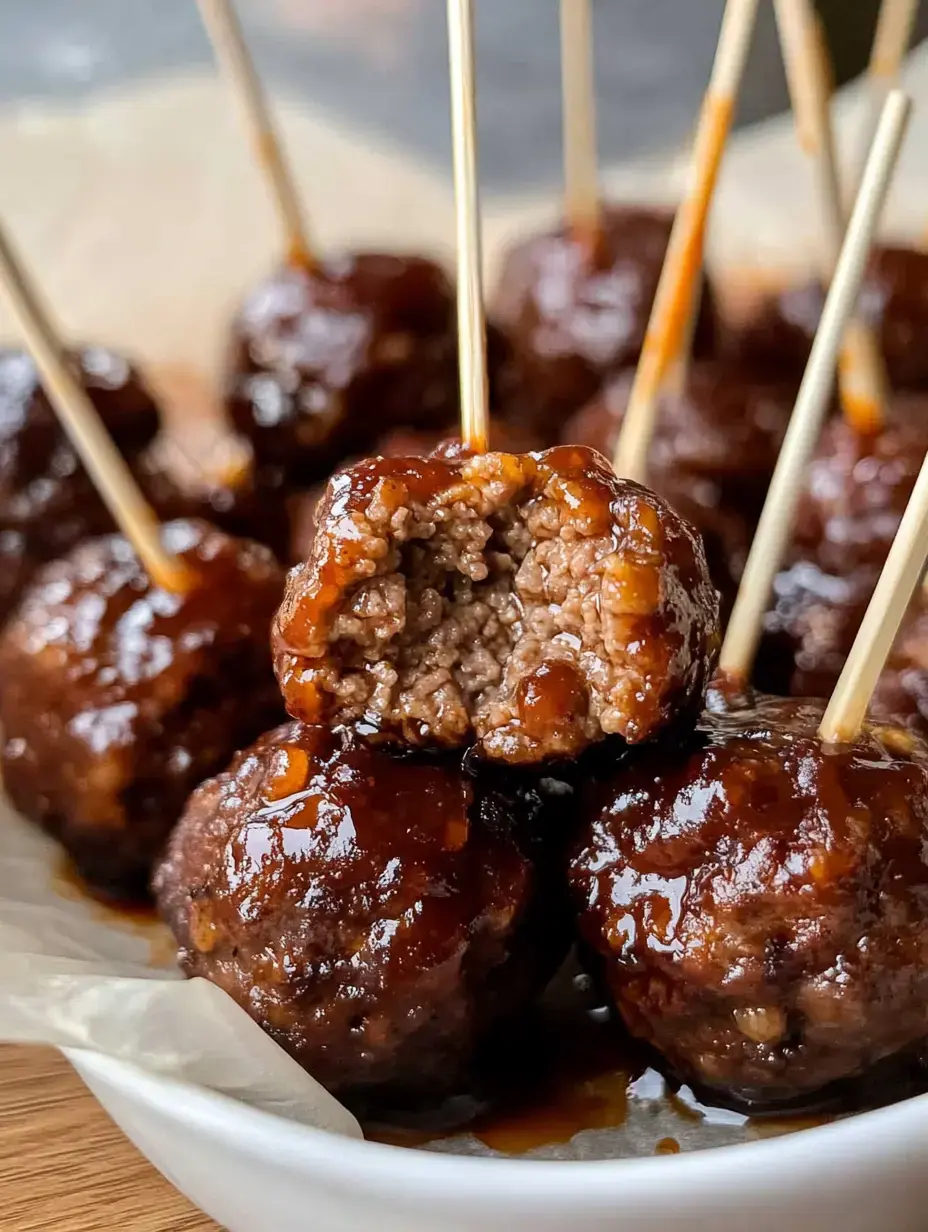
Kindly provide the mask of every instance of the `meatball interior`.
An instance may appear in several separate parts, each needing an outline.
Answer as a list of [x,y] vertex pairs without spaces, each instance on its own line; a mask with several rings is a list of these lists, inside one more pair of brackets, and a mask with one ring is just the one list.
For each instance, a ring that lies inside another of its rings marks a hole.
[[853,745],[824,746],[816,736],[824,703],[762,697],[751,707],[704,714],[694,749],[651,751],[593,791],[585,831],[571,862],[571,882],[581,908],[583,936],[603,955],[616,1002],[631,1033],[658,1048],[677,1075],[709,1091],[714,1099],[762,1110],[808,1097],[835,1082],[859,1077],[879,1061],[922,1041],[928,1032],[928,744],[900,729],[868,725]]
[[267,550],[253,543],[232,540],[204,523],[172,522],[163,527],[163,544],[193,569],[199,582],[184,596],[153,588],[128,541],[118,534],[83,542],[68,556],[41,569],[0,639],[0,719],[4,728],[3,767],[5,786],[15,808],[59,837],[88,883],[118,897],[144,897],[153,860],[194,786],[226,764],[233,753],[282,714],[271,666],[268,629],[282,590],[282,573]]
[[409,1102],[442,1095],[463,1080],[487,1032],[539,992],[565,955],[569,933],[563,895],[548,879],[540,836],[555,830],[540,814],[552,806],[533,788],[520,791],[489,776],[470,778],[456,761],[394,756],[364,743],[350,732],[291,723],[263,736],[224,773],[202,785],[189,802],[154,881],[160,911],[178,939],[180,964],[189,976],[204,976],[219,985],[325,1086],[358,1107],[372,1100]]
[[289,712],[306,721],[359,721],[412,744],[457,747],[479,740],[485,756],[515,763],[571,756],[610,733],[638,743],[700,706],[718,641],[718,603],[696,533],[659,497],[615,476],[603,457],[588,449],[562,447],[523,455],[492,453],[473,458],[381,459],[356,465],[333,476],[317,518],[317,533],[308,561],[292,569],[275,625],[275,666]]

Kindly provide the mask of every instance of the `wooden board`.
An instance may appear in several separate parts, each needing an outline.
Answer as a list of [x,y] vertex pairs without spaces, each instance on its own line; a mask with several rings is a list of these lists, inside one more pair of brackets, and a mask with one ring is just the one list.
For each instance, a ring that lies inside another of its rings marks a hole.
[[217,1232],[217,1225],[200,1213],[164,1180],[127,1140],[106,1115],[62,1056],[53,1050],[0,1045],[0,1228],[5,1232],[165,1232]]

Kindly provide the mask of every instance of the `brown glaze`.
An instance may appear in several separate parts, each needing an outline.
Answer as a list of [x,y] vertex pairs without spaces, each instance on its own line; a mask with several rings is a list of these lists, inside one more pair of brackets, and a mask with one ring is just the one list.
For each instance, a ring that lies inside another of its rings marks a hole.
[[[786,385],[759,381],[735,366],[709,360],[692,364],[684,396],[665,395],[661,400],[649,458],[648,481],[702,533],[713,580],[726,601],[733,599],[791,412],[794,390]],[[611,458],[627,406],[633,378],[629,372],[612,380],[601,395],[568,420],[562,435],[563,442],[591,446]]]
[[[67,438],[41,386],[35,366],[26,352],[0,347],[0,618],[5,617],[38,565],[64,554],[82,538],[114,529],[112,520]],[[102,348],[87,347],[74,355],[82,383],[116,444],[136,472],[139,468],[139,457],[158,431],[158,409],[133,368],[124,358]]]
[[270,666],[268,628],[282,589],[281,571],[263,546],[230,539],[203,523],[173,522],[163,528],[163,542],[195,571],[200,583],[186,596],[153,589],[127,541],[117,534],[87,541],[37,574],[0,640],[0,719],[4,728],[3,769],[5,786],[14,807],[58,837],[84,879],[98,892],[117,899],[145,897],[151,866],[191,790],[282,713]]
[[[884,357],[890,381],[895,389],[928,390],[928,353],[923,342],[928,333],[928,253],[900,246],[877,246],[872,253],[860,301],[863,317],[877,329],[880,349]],[[824,293],[819,283],[813,282],[788,288],[772,299],[764,300],[753,317],[723,340],[724,349],[738,359],[781,378],[785,370],[800,375],[805,366],[824,303]]]
[[794,523],[794,538],[775,586],[774,602],[765,619],[765,636],[758,660],[758,685],[773,692],[827,697],[836,682],[905,510],[928,447],[928,398],[911,395],[893,399],[889,424],[877,435],[860,435],[838,417],[826,425],[816,453],[806,472]]
[[274,632],[277,673],[289,712],[305,721],[359,721],[382,735],[423,746],[463,747],[477,739],[486,757],[521,763],[571,756],[613,733],[634,744],[689,716],[701,703],[718,641],[718,606],[697,535],[661,499],[635,484],[619,480],[602,457],[587,448],[563,447],[531,454],[490,453],[476,458],[378,459],[343,470],[331,480],[317,520],[317,532],[308,561],[292,569]]
[[[450,459],[468,456],[474,451],[465,449],[459,436],[450,435],[447,429],[423,430],[408,428],[397,428],[376,441],[370,452],[370,457],[425,457],[435,453]],[[308,559],[315,533],[315,520],[316,510],[326,490],[326,483],[322,482],[309,489],[295,494],[289,501],[290,537],[290,560],[296,563]],[[490,425],[490,449],[508,452],[528,452],[540,444],[532,434],[517,424],[510,424],[491,416]],[[349,466],[360,459],[352,459],[345,464]]]
[[424,259],[369,253],[326,259],[312,271],[287,265],[251,292],[235,321],[226,377],[226,398],[234,424],[253,444],[258,466],[279,471],[289,483],[308,484],[323,478],[345,457],[365,450],[380,433],[393,426],[443,427],[455,421],[458,405],[454,295],[448,279],[437,265]]
[[897,723],[928,737],[928,593],[921,587],[913,599],[871,700],[870,713],[877,721]]
[[[565,418],[596,395],[606,378],[635,363],[641,350],[672,225],[672,213],[653,209],[605,207],[597,243],[592,249],[564,225],[516,244],[505,256],[494,301],[495,318],[506,334],[513,351],[512,372],[513,387],[506,415],[527,424],[549,444],[557,441]],[[695,343],[697,352],[704,355],[711,346],[714,314],[710,306],[700,314]]]
[[921,1047],[926,1033],[928,898],[928,745],[902,730],[868,726],[853,745],[824,747],[816,735],[824,703],[760,697],[752,707],[705,713],[690,749],[651,751],[591,793],[587,829],[572,859],[571,880],[581,911],[581,931],[606,959],[607,976],[629,1031],[658,1049],[676,1073],[721,1102],[761,1109],[814,1100],[835,1082],[860,1079],[878,1063]]
[[191,799],[154,881],[160,911],[178,939],[180,963],[189,976],[203,975],[223,988],[302,1065],[355,1108],[434,1100],[463,1080],[488,1033],[530,1002],[564,959],[569,931],[561,896],[545,867],[563,832],[538,789],[465,774],[458,762],[393,757],[342,731],[291,723],[265,736],[237,758],[228,772],[204,784]]

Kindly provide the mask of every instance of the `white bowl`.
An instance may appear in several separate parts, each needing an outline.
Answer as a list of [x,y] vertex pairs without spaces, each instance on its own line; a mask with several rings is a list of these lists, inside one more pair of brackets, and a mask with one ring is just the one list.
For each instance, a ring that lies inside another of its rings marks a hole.
[[126,1135],[177,1188],[230,1232],[580,1232],[847,1232],[925,1232],[928,1208],[928,1095],[836,1123],[773,1139],[680,1155],[599,1162],[547,1162],[463,1157],[351,1140],[292,1123],[207,1091],[152,1076],[132,1066],[95,1053],[69,1049],[68,1059]]

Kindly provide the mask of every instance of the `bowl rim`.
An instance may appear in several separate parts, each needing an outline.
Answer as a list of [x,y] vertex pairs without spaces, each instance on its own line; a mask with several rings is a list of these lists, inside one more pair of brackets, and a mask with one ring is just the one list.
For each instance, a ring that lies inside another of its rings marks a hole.
[[245,1140],[250,1151],[275,1167],[305,1174],[320,1172],[331,1182],[376,1184],[380,1189],[406,1193],[414,1183],[422,1197],[447,1200],[449,1184],[468,1188],[479,1182],[481,1197],[512,1208],[527,1200],[576,1200],[579,1192],[592,1201],[653,1191],[653,1178],[673,1169],[672,1182],[716,1195],[723,1175],[728,1199],[763,1189],[782,1189],[785,1166],[793,1182],[804,1179],[818,1188],[825,1179],[828,1164],[844,1176],[856,1154],[867,1160],[866,1173],[900,1158],[900,1139],[916,1150],[928,1151],[928,1093],[831,1123],[780,1136],[673,1155],[636,1156],[619,1159],[565,1161],[473,1156],[414,1149],[345,1136],[294,1121],[212,1090],[147,1071],[128,1061],[80,1048],[61,1049],[81,1076],[97,1079],[171,1119],[182,1120],[199,1133],[241,1149]]

